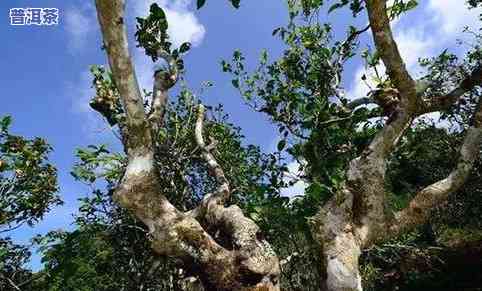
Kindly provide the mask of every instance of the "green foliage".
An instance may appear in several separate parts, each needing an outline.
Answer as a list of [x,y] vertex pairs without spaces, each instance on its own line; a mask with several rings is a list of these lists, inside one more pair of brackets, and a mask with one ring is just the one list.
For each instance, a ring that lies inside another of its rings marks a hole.
[[162,49],[170,52],[171,43],[168,40],[168,33],[167,35],[168,24],[164,10],[155,3],[153,3],[150,8],[150,14],[145,18],[137,17],[137,31],[135,35],[138,43],[138,47],[144,47],[146,55],[151,57],[153,61],[156,61],[158,57],[158,50]]
[[[112,194],[124,170],[126,157],[118,153],[113,153],[104,146],[89,146],[77,151],[78,162],[74,166],[72,174],[77,180],[87,184],[93,189],[91,194],[80,200],[79,212],[75,220],[77,228],[74,232],[53,232],[44,237],[37,238],[37,243],[42,247],[45,278],[38,285],[40,290],[113,290],[133,290],[143,283],[145,290],[178,290],[187,274],[182,271],[169,259],[157,257],[151,250],[145,226],[126,211],[115,204],[112,198]],[[284,169],[273,155],[262,154],[258,147],[243,145],[240,129],[231,124],[222,107],[208,107],[208,115],[203,132],[207,142],[215,145],[213,153],[224,170],[233,190],[233,200],[245,209],[248,215],[257,218],[270,236],[277,237],[272,225],[273,219],[283,219],[275,226],[281,229],[283,223],[288,223],[287,210],[289,199],[279,197],[280,185],[284,185],[282,176]],[[159,133],[156,144],[156,161],[158,165],[160,181],[163,192],[179,209],[186,211],[195,207],[204,195],[214,190],[217,186],[200,155],[194,139],[194,130],[198,101],[189,90],[184,87],[177,98],[168,105],[163,126]]]
[[[366,290],[470,290],[481,285],[476,274],[481,267],[480,262],[480,246],[482,241],[480,220],[482,209],[479,202],[482,197],[481,165],[478,161],[471,177],[461,190],[451,195],[446,203],[434,209],[430,223],[391,241],[367,250],[362,256],[362,275]],[[451,130],[437,128],[432,121],[421,120],[416,126],[408,131],[397,150],[392,156],[387,174],[389,187],[391,187],[390,201],[393,211],[406,206],[412,195],[424,187],[447,176],[456,163],[463,133],[457,131],[458,126],[454,126]]]
[[21,136],[13,135],[9,132],[9,128],[11,121],[11,117],[4,117],[0,119],[0,228],[5,228],[21,225],[25,223],[32,225],[40,220],[50,207],[62,203],[56,194],[57,190],[57,175],[55,167],[48,162],[48,155],[52,148],[41,138],[27,139]]
[[[56,194],[58,189],[57,182],[57,173],[55,167],[49,163],[48,158],[51,148],[43,138],[28,139],[24,137],[11,134],[9,130],[12,120],[10,116],[0,118],[0,233],[6,233],[25,224],[31,226],[41,220],[51,207],[62,203],[60,199]],[[30,256],[30,247],[16,244],[8,237],[0,237],[0,290],[11,290],[16,286],[21,286],[23,290],[29,290],[27,284],[33,276],[30,270],[25,269]]]
[[[304,180],[321,185],[333,194],[343,179],[345,168],[349,160],[357,154],[376,132],[369,123],[365,123],[372,112],[363,107],[351,113],[343,106],[349,101],[342,97],[337,96],[336,79],[340,71],[339,63],[334,60],[345,60],[352,56],[352,46],[345,47],[339,42],[334,42],[330,26],[326,24],[312,23],[298,25],[296,19],[297,13],[293,12],[291,21],[287,27],[277,28],[272,34],[280,36],[286,48],[280,59],[269,63],[267,51],[262,53],[259,64],[253,73],[247,73],[243,54],[238,50],[233,53],[232,62],[221,61],[222,70],[233,75],[232,85],[239,90],[246,103],[255,110],[266,114],[279,130],[280,138],[277,151],[285,151],[296,161],[302,161]],[[362,122],[366,125],[359,130]],[[336,97],[340,102],[333,102]]]
[[108,184],[112,185],[117,182],[124,162],[124,156],[117,153],[111,153],[105,145],[96,146],[94,145],[90,145],[84,149],[78,149],[76,155],[79,158],[80,162],[75,165],[73,170],[71,173],[75,179],[88,183],[93,183],[98,179],[105,179]]
[[414,9],[418,5],[418,1],[416,0],[395,0],[392,5],[388,10],[389,16],[392,20],[393,19],[410,10]]
[[30,271],[25,269],[26,264],[30,258],[30,252],[28,247],[14,244],[9,238],[0,238],[0,290],[12,290],[13,287],[9,281],[14,282],[14,284],[21,285],[31,279],[32,275]]
[[364,8],[363,1],[357,0],[342,0],[332,5],[331,5],[329,9],[328,8],[328,13],[330,13],[336,10],[345,6],[349,5],[350,10],[351,10],[354,17],[356,17],[363,9]]
[[177,70],[182,71],[184,68],[184,63],[180,55],[187,53],[191,47],[191,43],[184,43],[177,49],[171,49],[172,44],[169,40],[169,37],[167,32],[168,24],[165,11],[154,2],[150,7],[150,14],[145,18],[137,17],[137,29],[135,36],[138,43],[137,46],[145,49],[145,54],[150,57],[155,62],[160,58],[164,58],[164,54],[173,57]]
[[122,223],[114,222],[106,226],[99,224],[91,223],[69,233],[61,232],[52,232],[41,240],[44,251],[43,261],[45,265],[43,272],[47,274],[42,282],[35,283],[37,290],[55,291],[60,290],[100,290],[104,291],[111,290],[136,290],[141,286],[146,290],[169,290],[168,286],[163,285],[162,281],[169,282],[168,280],[164,280],[165,276],[177,276],[170,271],[161,269],[156,262],[163,259],[155,256],[152,252],[142,229],[123,221]]
[[480,0],[468,0],[467,3],[471,6],[469,7],[475,8],[481,5],[482,5],[482,1]]
[[[445,129],[437,128],[433,122],[422,122],[408,131],[395,152],[389,165],[388,174],[389,182],[392,188],[392,192],[397,196],[402,196],[418,191],[420,188],[435,182],[441,178],[447,176],[457,162],[458,152],[461,141],[461,134],[454,133],[450,133]],[[429,140],[429,143],[419,142],[422,140]],[[410,171],[405,170],[409,167]],[[409,196],[404,199],[408,200]]]
[[120,102],[120,98],[113,79],[112,73],[108,71],[102,66],[92,65],[90,68],[93,78],[92,85],[96,92],[96,96],[90,101],[89,105],[95,110],[101,113],[106,119],[109,124],[113,126],[124,121],[124,112]]

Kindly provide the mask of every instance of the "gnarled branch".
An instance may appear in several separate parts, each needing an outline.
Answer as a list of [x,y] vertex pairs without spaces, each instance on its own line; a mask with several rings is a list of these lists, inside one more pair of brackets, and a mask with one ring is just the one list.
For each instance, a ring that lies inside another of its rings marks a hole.
[[218,188],[211,199],[214,199],[214,195],[219,201],[216,203],[222,204],[229,198],[230,192],[229,182],[226,177],[223,170],[212,154],[209,146],[205,143],[202,131],[203,131],[204,112],[205,112],[204,106],[201,103],[198,107],[197,119],[195,129],[195,138],[198,146],[201,150],[201,154],[208,166],[211,174],[216,180],[218,184]]
[[[129,138],[124,144],[128,157],[126,170],[114,194],[115,201],[130,211],[148,227],[152,248],[156,253],[169,256],[183,262],[184,266],[197,274],[209,290],[279,290],[279,265],[276,255],[261,235],[259,229],[254,222],[244,216],[240,208],[236,206],[226,208],[220,203],[207,203],[205,210],[200,212],[205,216],[197,217],[181,212],[173,206],[161,192],[158,171],[155,165],[153,140],[150,126],[143,107],[143,99],[139,90],[127,44],[126,32],[123,19],[125,0],[96,0],[98,16],[114,80],[119,93],[126,116],[126,129],[121,132]],[[163,115],[160,111],[167,100],[167,90],[173,85],[171,77],[177,80],[177,76],[156,74],[159,90],[154,97],[157,119]],[[201,135],[200,146],[218,181],[227,186],[227,181],[218,164],[211,161],[213,157],[205,145]],[[215,240],[208,231],[213,229],[225,232],[231,239],[229,244],[223,245]],[[199,111],[197,131],[202,130],[203,109]],[[229,187],[222,186],[225,192],[229,194]],[[219,197],[226,198],[227,194]]]

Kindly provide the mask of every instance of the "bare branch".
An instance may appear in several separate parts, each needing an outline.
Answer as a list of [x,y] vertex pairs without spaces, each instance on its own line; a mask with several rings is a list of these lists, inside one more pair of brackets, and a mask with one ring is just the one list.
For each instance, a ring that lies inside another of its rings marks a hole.
[[390,25],[390,21],[387,14],[386,0],[366,0],[369,19],[377,51],[380,55],[387,69],[387,73],[391,80],[399,91],[403,98],[407,98],[412,103],[416,102],[416,95],[415,82],[407,71],[406,66],[401,56],[391,30]]
[[216,195],[217,203],[222,204],[229,198],[230,192],[229,182],[225,176],[224,171],[211,153],[210,147],[206,145],[202,132],[203,130],[204,113],[205,111],[204,107],[201,103],[198,107],[197,119],[195,129],[195,136],[198,147],[201,149],[203,158],[207,164],[211,175],[215,178],[218,184],[218,188],[216,192],[210,199],[214,199]]
[[468,178],[475,162],[478,158],[482,141],[482,98],[478,105],[478,110],[474,116],[473,126],[468,129],[465,138],[461,147],[459,160],[456,166],[449,176],[428,186],[419,192],[411,201],[408,207],[396,213],[394,223],[390,226],[391,232],[394,235],[422,224],[428,219],[431,212],[434,207],[445,201],[448,196],[461,188]]

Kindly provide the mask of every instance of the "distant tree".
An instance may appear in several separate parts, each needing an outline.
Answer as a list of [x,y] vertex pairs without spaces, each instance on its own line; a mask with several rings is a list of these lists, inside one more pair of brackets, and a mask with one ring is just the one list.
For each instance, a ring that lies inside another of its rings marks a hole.
[[61,204],[61,200],[57,195],[57,175],[55,167],[47,161],[51,147],[42,138],[27,139],[20,136],[12,135],[9,131],[11,118],[7,116],[0,119],[0,243],[0,290],[18,290],[30,281],[32,275],[29,270],[24,269],[31,255],[28,247],[14,244],[8,236],[9,232],[23,225],[31,226],[43,218],[44,214],[48,212],[52,206]]

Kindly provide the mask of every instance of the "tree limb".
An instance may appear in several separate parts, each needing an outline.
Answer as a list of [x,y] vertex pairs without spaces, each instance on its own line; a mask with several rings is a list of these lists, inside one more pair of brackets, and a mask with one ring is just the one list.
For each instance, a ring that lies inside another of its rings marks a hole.
[[165,60],[168,66],[167,71],[163,70],[159,70],[155,72],[154,76],[153,95],[151,106],[151,110],[148,116],[148,120],[149,120],[154,133],[157,133],[163,124],[163,120],[165,112],[168,99],[168,90],[174,86],[177,82],[179,77],[179,70],[178,72],[176,61],[173,56],[161,48],[157,53],[158,57]]
[[472,90],[477,86],[482,86],[482,64],[479,64],[458,86],[451,91],[445,95],[434,98],[426,103],[423,107],[421,113],[427,113],[439,111],[446,110],[455,103],[456,103],[458,99],[468,92]]
[[129,155],[143,155],[152,146],[152,142],[144,111],[143,100],[134,69],[128,47],[127,36],[124,25],[124,16],[125,0],[96,0],[96,4],[98,19],[101,27],[104,43],[107,53],[110,67],[112,71],[114,82],[119,92],[122,103],[126,113],[126,129],[130,135],[125,146]]
[[[386,0],[367,0],[367,9],[371,28],[377,50],[387,69],[387,73],[391,80],[402,96],[412,103],[416,103],[416,94],[415,83],[406,68],[406,66],[401,56],[396,43],[393,37],[392,31],[390,27],[390,21],[387,14]],[[410,105],[415,106],[415,104]]]
[[376,104],[376,102],[373,98],[369,97],[360,97],[362,98],[358,98],[351,101],[346,105],[343,107],[347,107],[345,108],[352,110],[358,107],[358,106],[372,104]]
[[479,155],[482,142],[482,97],[478,104],[478,108],[474,116],[473,125],[468,129],[462,145],[460,149],[460,155],[459,160],[453,171],[449,175],[449,176],[426,187],[418,193],[415,196],[410,202],[408,207],[396,213],[395,214],[395,219],[390,228],[391,235],[395,235],[399,233],[413,228],[426,222],[433,208],[447,199],[448,195],[460,189],[464,184],[468,178],[475,162]]
[[[201,103],[198,107],[197,119],[195,129],[195,136],[198,147],[201,149],[201,154],[203,158],[207,164],[209,168],[210,173],[216,180],[218,184],[218,188],[214,194],[219,201],[216,203],[222,204],[228,199],[231,193],[230,191],[229,182],[226,177],[223,170],[212,154],[211,155],[210,148],[205,143],[202,131],[203,129],[204,114],[205,110],[203,105]],[[214,197],[210,198],[213,199]]]
[[[156,254],[169,256],[184,263],[184,267],[189,268],[198,275],[208,290],[279,290],[279,264],[276,255],[267,242],[262,237],[256,224],[244,216],[240,208],[236,206],[225,208],[221,203],[207,203],[205,211],[201,211],[205,216],[197,217],[181,212],[173,206],[161,192],[158,173],[155,162],[153,141],[149,124],[144,111],[142,96],[140,92],[127,46],[127,40],[123,17],[124,13],[125,0],[96,0],[98,16],[115,84],[119,92],[126,115],[126,130],[122,130],[122,135],[128,135],[127,141],[124,145],[128,156],[128,163],[124,174],[113,196],[114,200],[124,208],[129,210],[148,227],[151,245]],[[226,193],[222,197],[226,199],[229,188],[224,174],[205,145],[202,136],[203,111],[199,110],[197,130],[201,138],[199,142],[210,167]],[[214,229],[227,234],[229,242],[222,246],[206,231]],[[166,94],[173,83],[160,83],[160,90]],[[158,109],[164,110],[162,103],[167,101],[167,95],[163,95],[165,101],[158,99]],[[204,228],[199,221],[205,222]],[[168,73],[168,79],[174,77]],[[162,81],[167,80],[158,75]]]

